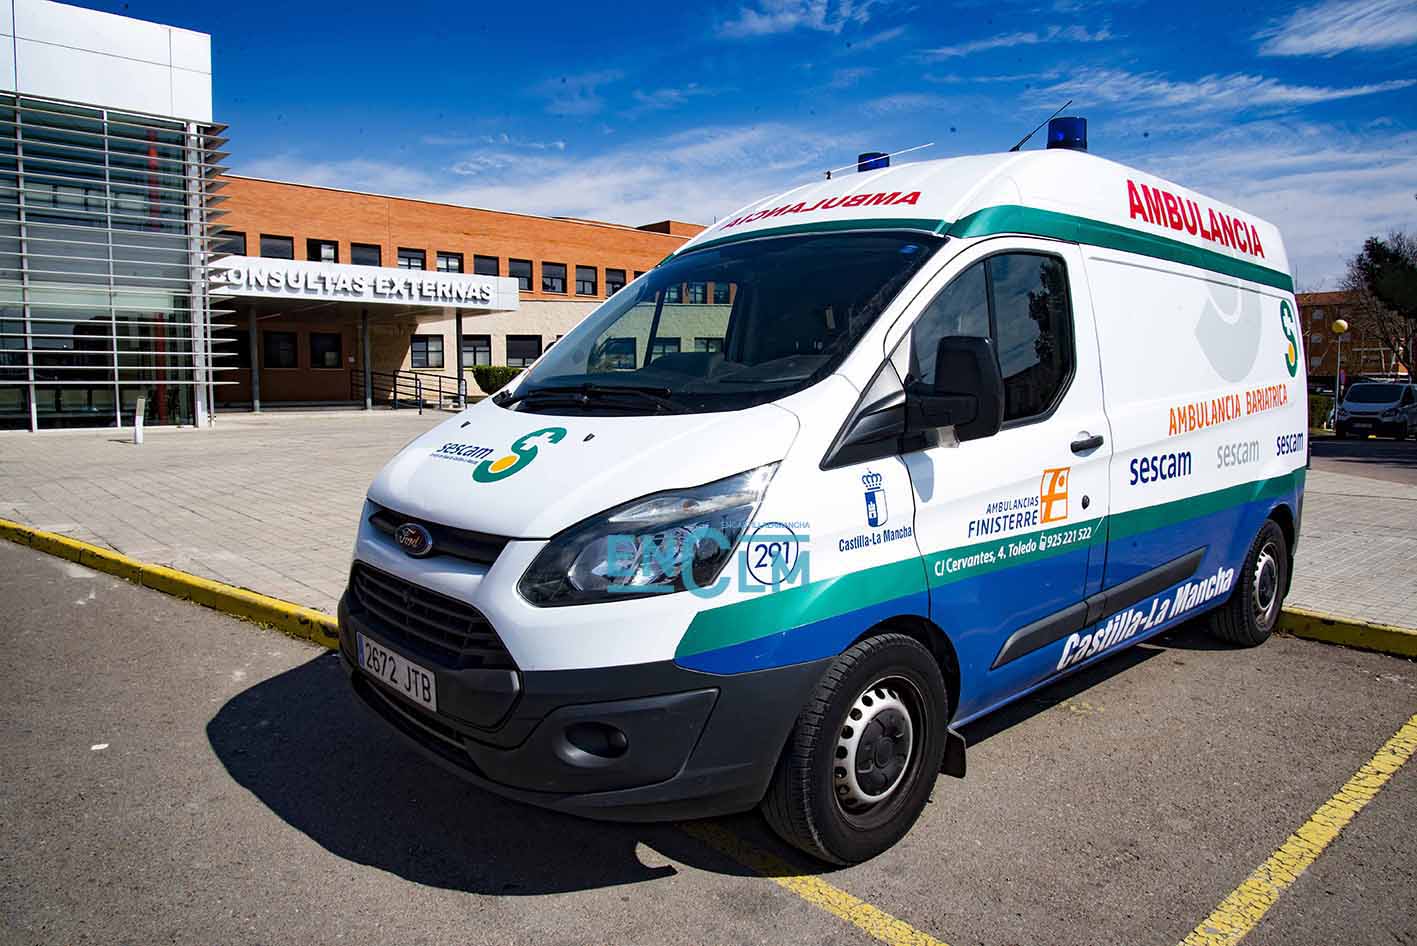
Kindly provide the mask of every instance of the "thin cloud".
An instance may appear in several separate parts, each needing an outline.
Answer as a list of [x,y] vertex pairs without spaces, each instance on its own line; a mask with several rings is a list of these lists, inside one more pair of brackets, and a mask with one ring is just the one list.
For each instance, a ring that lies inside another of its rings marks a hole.
[[1277,24],[1256,34],[1253,38],[1264,40],[1258,53],[1269,56],[1312,56],[1332,57],[1346,51],[1388,49],[1417,43],[1417,5],[1408,0],[1326,0],[1319,3],[1299,8]]
[[866,101],[861,107],[868,113],[877,116],[884,116],[942,108],[950,101],[943,96],[927,93],[898,93]]
[[736,16],[720,24],[718,28],[719,35],[729,38],[757,37],[791,32],[801,29],[838,34],[849,25],[862,25],[869,21],[871,8],[877,5],[880,0],[759,0],[740,7]]
[[691,98],[710,94],[710,90],[704,88],[695,83],[691,83],[686,86],[675,88],[663,88],[650,91],[636,90],[632,95],[637,104],[634,111],[638,113],[672,109],[687,103]]
[[849,44],[853,51],[865,51],[895,40],[903,36],[907,31],[905,26],[897,26],[879,32]]
[[569,116],[593,115],[601,111],[605,105],[599,91],[602,87],[620,80],[624,75],[618,70],[603,70],[565,76],[547,80],[536,86],[536,92],[547,99],[546,111],[554,115]]
[[918,59],[928,62],[938,62],[993,50],[1058,42],[1088,43],[1101,42],[1115,38],[1109,28],[1104,26],[1094,32],[1078,25],[1063,27],[1054,25],[1043,31],[1024,31],[1002,34],[952,45],[920,50],[916,55]]
[[1272,78],[1249,74],[1209,75],[1193,81],[1175,81],[1156,73],[1131,73],[1120,70],[1099,69],[1082,72],[1062,82],[1037,90],[1039,97],[1075,96],[1084,101],[1109,103],[1125,110],[1160,108],[1239,111],[1250,109],[1295,107],[1390,92],[1417,84],[1417,79],[1404,79],[1347,87],[1296,85]]
[[863,79],[873,74],[876,70],[871,67],[855,67],[838,69],[834,71],[832,77],[827,84],[828,89],[839,90],[850,88],[856,85]]

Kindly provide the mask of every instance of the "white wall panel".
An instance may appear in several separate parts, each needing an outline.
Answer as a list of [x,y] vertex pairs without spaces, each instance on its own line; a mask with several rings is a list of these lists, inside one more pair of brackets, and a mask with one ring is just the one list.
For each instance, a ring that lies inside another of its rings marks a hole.
[[43,0],[13,0],[15,13],[15,35],[19,38],[99,52],[161,64],[170,64],[170,47],[167,28],[153,23]]
[[19,91],[64,100],[164,115],[172,114],[172,88],[171,69],[165,66],[17,38],[15,48],[17,62],[16,77]]

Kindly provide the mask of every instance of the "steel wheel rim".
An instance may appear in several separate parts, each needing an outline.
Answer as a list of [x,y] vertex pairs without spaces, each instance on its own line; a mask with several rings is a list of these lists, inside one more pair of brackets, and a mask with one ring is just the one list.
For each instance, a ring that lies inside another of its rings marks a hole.
[[858,694],[836,734],[832,764],[832,793],[838,809],[847,821],[858,827],[869,827],[887,820],[895,806],[903,797],[917,765],[926,732],[923,699],[917,686],[905,678],[893,675],[880,678]]
[[1272,541],[1267,541],[1261,549],[1256,561],[1253,576],[1252,601],[1256,623],[1260,628],[1268,630],[1272,625],[1278,612],[1280,576],[1280,566],[1276,544]]

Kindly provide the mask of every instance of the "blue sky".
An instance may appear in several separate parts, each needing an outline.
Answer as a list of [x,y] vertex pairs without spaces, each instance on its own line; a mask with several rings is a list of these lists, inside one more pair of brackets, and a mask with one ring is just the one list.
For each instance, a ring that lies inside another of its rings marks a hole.
[[1303,289],[1334,287],[1365,235],[1417,226],[1417,3],[1412,0],[1320,0],[1314,3],[1094,3],[1087,0],[984,0],[946,5],[912,0],[731,0],[719,3],[389,3],[295,4],[253,0],[226,6],[162,0],[83,4],[212,33],[216,117],[230,124],[236,172],[497,208],[640,223],[671,217],[707,223],[747,201],[850,163],[859,150],[896,150],[934,141],[919,158],[1004,150],[1069,97],[1089,120],[1092,150],[1226,200],[1279,224]]

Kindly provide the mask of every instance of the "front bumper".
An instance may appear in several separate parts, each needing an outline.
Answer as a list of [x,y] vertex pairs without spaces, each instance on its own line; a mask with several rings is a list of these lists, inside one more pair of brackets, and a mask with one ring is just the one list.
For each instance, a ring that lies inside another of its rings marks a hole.
[[[540,672],[506,671],[515,677],[508,685],[498,680],[490,702],[506,707],[497,719],[478,725],[445,712],[433,714],[373,680],[357,667],[355,632],[383,642],[383,636],[340,601],[340,653],[360,701],[441,765],[490,791],[528,803],[607,820],[650,821],[723,814],[750,809],[763,797],[779,754],[798,715],[830,659],[742,674],[718,675],[684,669],[668,661],[619,667]],[[434,668],[441,707],[482,706],[487,672]]]

